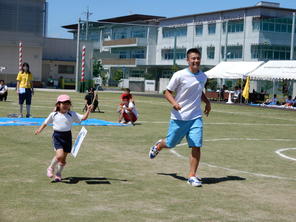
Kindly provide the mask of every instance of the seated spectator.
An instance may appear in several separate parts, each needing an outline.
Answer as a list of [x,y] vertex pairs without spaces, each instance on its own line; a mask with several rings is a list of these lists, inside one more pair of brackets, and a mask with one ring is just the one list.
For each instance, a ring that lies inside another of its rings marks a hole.
[[225,101],[224,94],[225,94],[225,90],[227,90],[227,89],[226,85],[222,85],[224,86],[220,89],[220,99],[221,101]]
[[296,95],[293,100],[293,107],[296,107]]
[[273,97],[274,98],[267,99],[265,103],[263,104],[268,105],[277,105],[278,103],[277,95],[275,93]]
[[293,106],[294,102],[292,99],[292,96],[288,96],[288,97],[285,101],[284,105],[287,106]]
[[47,83],[47,85],[51,87],[54,86],[54,80],[52,76],[49,76]]
[[0,101],[4,101],[2,100],[6,101],[7,100],[8,92],[8,88],[4,81],[5,80],[0,80]]
[[120,115],[119,118],[119,122],[122,123],[127,124],[131,124],[135,125],[136,120],[137,122],[138,117],[138,113],[134,104],[131,100],[125,99],[123,99],[121,105],[120,103],[119,111]]
[[95,112],[95,111],[97,108],[99,112],[101,112],[98,106],[99,102],[98,99],[98,95],[96,94],[95,96],[95,92],[94,88],[89,88],[88,91],[87,95],[85,97],[85,105],[83,111],[86,111],[88,106],[92,104],[93,102],[93,109],[92,107],[91,112]]
[[233,98],[235,103],[239,103],[241,99],[241,95],[242,91],[241,91],[240,87],[236,86],[235,87]]

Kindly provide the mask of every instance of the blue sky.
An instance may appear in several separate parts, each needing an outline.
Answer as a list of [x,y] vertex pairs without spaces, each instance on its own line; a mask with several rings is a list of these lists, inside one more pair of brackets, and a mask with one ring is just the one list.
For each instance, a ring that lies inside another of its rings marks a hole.
[[[65,38],[72,38],[72,35],[60,26],[77,23],[79,17],[85,19],[85,12],[88,6],[92,13],[90,20],[96,21],[96,20],[132,14],[144,14],[171,17],[183,15],[200,13],[228,9],[252,6],[256,4],[260,0],[203,0],[205,1],[197,0],[112,0],[47,0],[49,6],[48,11],[48,37]],[[282,8],[296,8],[296,0],[278,0],[274,2],[280,3]]]

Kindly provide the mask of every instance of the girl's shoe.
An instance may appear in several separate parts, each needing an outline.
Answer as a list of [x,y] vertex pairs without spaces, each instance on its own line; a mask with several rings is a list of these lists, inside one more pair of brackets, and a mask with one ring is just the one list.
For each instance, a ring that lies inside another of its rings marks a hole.
[[50,179],[51,178],[54,176],[54,169],[52,167],[48,167],[47,170],[47,175]]
[[55,182],[61,182],[62,180],[61,175],[55,175]]

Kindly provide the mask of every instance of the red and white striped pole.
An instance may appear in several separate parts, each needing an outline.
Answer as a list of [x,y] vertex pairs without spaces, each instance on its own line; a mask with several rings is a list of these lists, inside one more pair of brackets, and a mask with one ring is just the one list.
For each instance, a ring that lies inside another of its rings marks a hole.
[[85,44],[82,48],[82,63],[81,70],[82,68],[81,73],[81,82],[84,82],[85,78],[84,80],[85,74],[85,59],[86,49]]
[[23,64],[22,58],[23,54],[22,56],[23,45],[22,42],[19,42],[19,71],[21,71],[22,67],[22,62]]

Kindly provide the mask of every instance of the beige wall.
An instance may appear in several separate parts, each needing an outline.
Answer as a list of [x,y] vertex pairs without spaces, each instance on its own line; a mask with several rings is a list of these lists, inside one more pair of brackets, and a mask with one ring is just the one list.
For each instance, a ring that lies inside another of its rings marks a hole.
[[[4,79],[7,83],[13,82],[14,83],[16,82],[16,78],[18,71],[18,45],[12,46],[8,46],[0,45],[0,66],[3,66],[7,68],[1,73],[0,74],[0,79]],[[42,53],[42,48],[40,47],[28,47],[24,46],[23,51],[23,62],[28,62],[30,66],[30,70],[33,74],[34,80],[36,81],[40,81],[41,79],[41,75]]]
[[57,61],[47,60],[43,60],[42,65],[42,80],[45,84],[47,81],[49,76],[52,76],[54,80],[55,78],[56,80],[58,79],[62,76],[64,79],[71,80],[75,81],[75,68],[74,69],[74,73],[72,74],[59,73],[58,70],[58,66],[61,65],[71,65],[75,67],[75,62],[76,61]]

